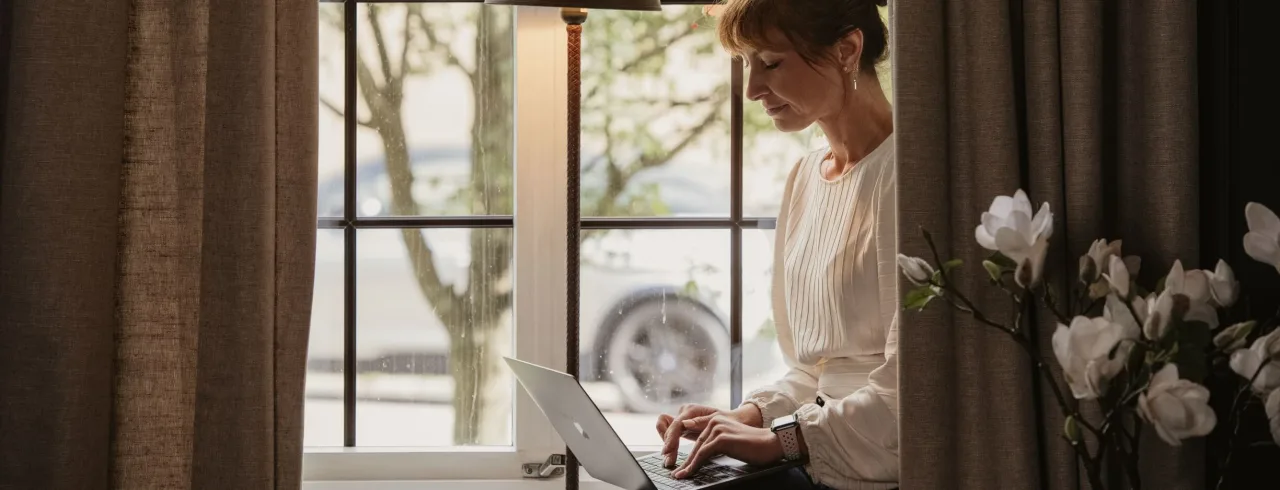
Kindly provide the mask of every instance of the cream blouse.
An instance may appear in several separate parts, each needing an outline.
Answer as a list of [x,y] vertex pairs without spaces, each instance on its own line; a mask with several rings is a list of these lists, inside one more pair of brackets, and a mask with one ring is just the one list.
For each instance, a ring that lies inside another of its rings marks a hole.
[[796,413],[809,456],[807,470],[815,482],[838,489],[886,489],[898,486],[897,332],[898,290],[897,254],[896,173],[892,135],[850,170],[830,182],[821,175],[821,164],[827,150],[813,152],[790,171],[777,221],[772,298],[775,324],[782,354],[790,370],[782,379],[749,393],[743,402],[758,405],[767,428],[775,417]]

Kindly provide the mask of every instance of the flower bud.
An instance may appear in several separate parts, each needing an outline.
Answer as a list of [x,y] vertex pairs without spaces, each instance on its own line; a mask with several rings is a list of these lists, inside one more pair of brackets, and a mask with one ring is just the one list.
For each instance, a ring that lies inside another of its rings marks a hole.
[[1080,442],[1082,435],[1079,425],[1074,416],[1067,416],[1064,425],[1064,434],[1068,440],[1074,443]]
[[1225,329],[1216,335],[1213,340],[1214,345],[1224,352],[1229,354],[1246,346],[1248,336],[1256,325],[1256,321],[1247,321],[1230,326]]

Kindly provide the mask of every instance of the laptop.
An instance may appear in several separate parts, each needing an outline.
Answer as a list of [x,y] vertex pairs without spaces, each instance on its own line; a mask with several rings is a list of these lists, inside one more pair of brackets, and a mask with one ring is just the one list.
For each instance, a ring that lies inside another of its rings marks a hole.
[[[697,473],[684,479],[670,478],[671,469],[664,467],[662,453],[655,453],[636,459],[577,380],[565,373],[507,357],[503,357],[519,382],[530,395],[585,469],[594,477],[625,490],[694,490],[732,488],[740,483],[781,472],[802,465],[804,461],[783,461],[765,466],[753,465],[725,456],[710,459]],[[683,464],[693,446],[692,442],[682,438],[676,468]]]

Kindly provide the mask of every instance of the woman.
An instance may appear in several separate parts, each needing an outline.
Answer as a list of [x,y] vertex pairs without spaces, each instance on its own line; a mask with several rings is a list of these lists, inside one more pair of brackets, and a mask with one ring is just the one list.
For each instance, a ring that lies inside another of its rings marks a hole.
[[[896,193],[892,109],[878,81],[875,66],[887,54],[887,30],[876,7],[886,0],[727,0],[718,27],[721,43],[750,67],[746,96],[762,105],[780,131],[801,131],[817,123],[830,145],[801,159],[789,174],[777,222],[773,290],[773,307],[780,348],[790,371],[774,384],[751,391],[741,406],[731,412],[700,405],[682,407],[677,415],[661,415],[656,428],[664,439],[665,462],[676,478],[687,478],[709,459],[721,453],[750,463],[768,463],[786,459],[805,459],[803,468],[757,484],[761,488],[876,489],[895,487],[898,476],[897,439],[897,345]],[[697,439],[685,462],[676,468],[676,453],[681,436]]]

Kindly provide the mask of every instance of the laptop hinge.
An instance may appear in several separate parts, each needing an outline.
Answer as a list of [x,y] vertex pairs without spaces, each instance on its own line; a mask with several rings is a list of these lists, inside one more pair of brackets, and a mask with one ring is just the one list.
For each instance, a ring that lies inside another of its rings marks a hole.
[[564,454],[551,454],[543,463],[527,463],[522,465],[522,475],[526,478],[545,479],[562,476],[564,475],[566,458]]

